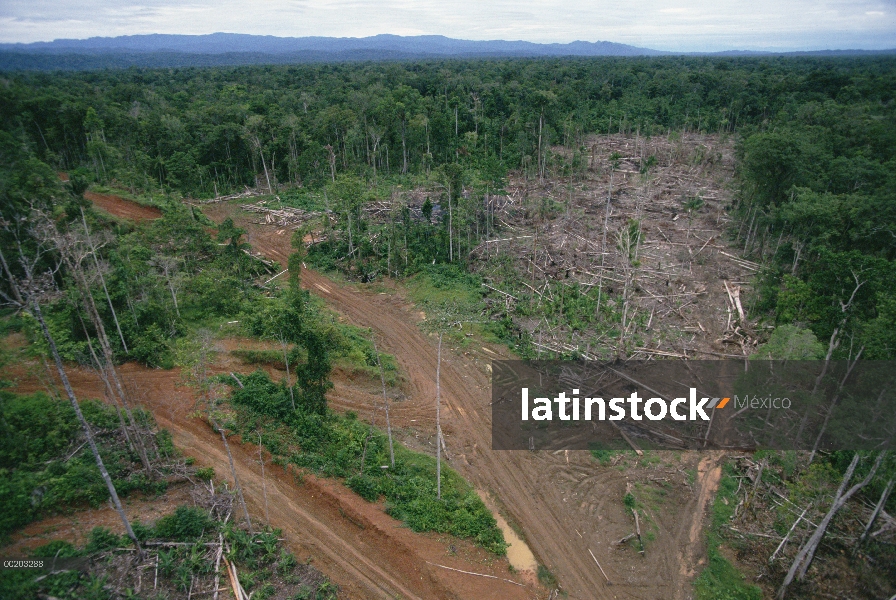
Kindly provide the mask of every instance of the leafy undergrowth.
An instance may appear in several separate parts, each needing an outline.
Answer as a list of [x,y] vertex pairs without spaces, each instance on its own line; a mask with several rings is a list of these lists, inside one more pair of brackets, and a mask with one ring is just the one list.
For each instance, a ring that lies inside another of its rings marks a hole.
[[294,410],[288,389],[271,381],[266,373],[259,371],[242,378],[244,388],[233,390],[230,405],[232,409],[226,420],[226,427],[247,439],[254,439],[260,430],[262,442],[278,464],[295,466],[321,476],[343,478],[346,485],[371,503],[384,496],[388,514],[404,522],[414,531],[434,531],[471,539],[477,544],[496,554],[503,555],[506,551],[506,544],[494,518],[471,486],[454,471],[442,465],[442,499],[436,498],[436,463],[433,457],[411,451],[395,443],[395,468],[391,468],[387,435],[361,421],[351,412],[341,415],[329,412],[323,415],[303,410],[301,404]]
[[[379,382],[380,371],[370,331],[345,323],[320,299],[302,291],[299,301],[294,294],[281,290],[273,296],[264,298],[241,316],[243,333],[256,338],[270,341],[276,344],[285,343],[290,366],[294,373],[297,364],[308,360],[307,349],[300,344],[290,342],[288,332],[291,326],[283,321],[292,319],[292,324],[305,323],[317,330],[326,341],[328,357],[344,372],[351,375],[357,373]],[[285,370],[283,348],[276,348],[267,350],[235,350],[230,353],[250,364],[266,365]],[[403,381],[394,356],[379,351],[379,358],[386,386],[397,386]],[[298,301],[302,309],[290,313],[291,308],[296,306]]]
[[[208,498],[215,504],[210,511],[203,507],[181,506],[152,525],[132,524],[144,550],[143,558],[137,557],[130,539],[101,527],[94,528],[85,547],[77,548],[65,541],[56,540],[33,550],[32,557],[52,560],[80,558],[71,570],[57,572],[0,570],[0,597],[10,600],[27,600],[40,597],[50,597],[62,600],[111,600],[115,598],[167,598],[208,597],[216,589],[228,589],[224,596],[229,598],[231,585],[226,570],[227,561],[237,567],[239,583],[254,600],[275,598],[329,600],[336,599],[337,587],[310,565],[300,563],[279,541],[280,530],[265,529],[251,533],[226,519],[233,510],[231,494],[217,493]],[[217,556],[222,546],[221,561]]]
[[[252,533],[233,523],[233,496],[227,489],[193,483],[191,493],[197,506],[183,506],[152,524],[130,523],[146,554],[139,559],[130,539],[103,528],[94,528],[85,547],[79,549],[60,539],[33,550],[33,558],[82,558],[70,571],[0,570],[0,598],[12,600],[39,598],[110,600],[114,598],[180,598],[213,592],[217,550],[223,543],[223,557],[237,565],[240,582],[255,599],[278,598],[331,600],[337,588],[311,566],[301,564],[277,542],[280,532],[266,529]],[[41,394],[19,395],[0,390],[0,541],[22,526],[50,514],[65,513],[77,521],[78,509],[101,506],[109,495],[70,403]],[[115,407],[87,399],[79,404],[93,431],[101,455],[120,497],[138,490],[153,498],[151,502],[167,503],[164,493],[170,482],[213,479],[211,469],[195,470],[190,459],[184,459],[173,445],[167,431],[157,431],[150,415],[137,410],[134,416],[144,436],[155,479],[148,478],[137,455],[129,449]],[[229,578],[221,567],[221,584],[226,586]]]
[[[0,540],[16,529],[44,516],[86,506],[98,507],[109,498],[109,494],[72,408],[68,402],[52,398],[42,393],[20,395],[0,390]],[[138,456],[127,447],[115,408],[97,401],[86,400],[80,403],[83,414],[92,427],[103,459],[118,493],[123,496],[136,490],[151,494],[165,491],[166,479],[151,480],[143,470]],[[149,449],[150,458],[163,474],[170,474],[176,465],[169,458],[175,455],[169,434],[163,430],[152,436],[144,435],[144,439],[156,441]],[[150,414],[137,410],[134,417],[144,431],[155,428]]]
[[737,482],[733,468],[730,463],[725,463],[717,494],[714,501],[710,526],[707,531],[707,546],[708,564],[695,582],[695,599],[700,600],[761,600],[762,594],[760,587],[746,583],[743,575],[722,553],[720,548],[724,540],[724,528],[730,521],[737,505]]

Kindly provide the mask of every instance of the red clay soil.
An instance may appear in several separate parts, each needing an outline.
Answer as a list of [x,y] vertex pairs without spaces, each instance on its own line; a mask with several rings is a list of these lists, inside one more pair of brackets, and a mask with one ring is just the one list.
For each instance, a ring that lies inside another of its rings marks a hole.
[[[158,208],[144,206],[132,201],[126,200],[117,195],[96,193],[88,191],[84,193],[85,199],[89,200],[93,203],[95,207],[120,218],[131,220],[138,223],[158,218],[161,216],[161,212]],[[58,176],[61,181],[68,181],[69,177],[67,173],[58,173]]]
[[[491,428],[489,360],[503,357],[501,348],[487,348],[489,354],[463,356],[454,352],[442,352],[441,383],[443,426],[452,466],[477,487],[488,491],[502,503],[512,520],[520,526],[536,558],[550,569],[571,599],[689,597],[691,578],[703,546],[699,534],[704,519],[705,497],[699,490],[712,479],[700,473],[695,494],[670,514],[654,515],[659,530],[648,554],[635,559],[610,545],[632,531],[631,516],[620,502],[626,490],[626,476],[615,469],[598,468],[587,451],[563,454],[499,451],[491,450]],[[371,293],[356,286],[342,285],[312,270],[302,268],[301,283],[355,325],[375,330],[382,350],[393,355],[408,378],[407,399],[395,406],[416,419],[416,428],[434,437],[434,407],[437,352],[435,340],[416,327],[421,314],[395,296]],[[285,265],[291,250],[291,231],[254,223],[232,205],[218,204],[204,210],[216,222],[229,216],[248,231],[249,243],[264,255]],[[596,556],[612,584],[607,583],[588,550]]]
[[[519,525],[536,558],[553,573],[571,599],[635,598],[644,599],[689,597],[690,576],[701,552],[698,532],[703,522],[705,495],[698,492],[711,469],[702,469],[696,493],[674,510],[651,515],[657,524],[656,540],[643,558],[610,545],[632,531],[631,517],[621,503],[628,477],[615,469],[598,467],[586,451],[565,454],[495,451],[491,448],[489,359],[502,358],[502,350],[496,347],[468,356],[449,351],[442,353],[443,428],[452,466],[477,487],[487,491],[502,504],[511,521]],[[533,590],[495,580],[456,573],[427,564],[432,563],[522,580],[508,573],[505,561],[489,561],[483,551],[470,547],[451,558],[437,538],[412,533],[338,484],[306,477],[304,485],[295,485],[290,475],[278,471],[276,481],[268,480],[268,503],[272,525],[282,528],[290,547],[312,554],[316,565],[347,592],[347,597],[496,598],[532,597]],[[354,325],[372,328],[383,351],[393,354],[408,380],[405,399],[394,406],[399,425],[414,426],[421,436],[434,437],[436,343],[416,327],[421,315],[396,296],[375,294],[353,286],[340,284],[310,269],[302,269],[302,285],[319,296]],[[205,423],[188,416],[193,404],[186,390],[176,387],[177,373],[142,369],[126,365],[146,393],[144,401],[162,425],[172,431],[176,445],[224,477],[230,470],[220,441]],[[255,224],[234,205],[221,204],[205,207],[205,213],[218,222],[229,216],[248,231],[248,241],[258,252],[285,265],[290,252],[291,231]],[[254,515],[265,514],[257,454],[233,444],[238,473]],[[328,396],[333,406],[369,412],[371,396],[339,382]],[[122,199],[109,205],[113,214],[124,214]],[[100,383],[90,376],[95,396],[101,396]],[[605,580],[590,553],[596,557],[611,582]]]
[[[233,438],[230,443],[238,478],[251,513],[258,518],[268,513],[270,525],[282,529],[287,544],[300,560],[313,559],[313,564],[340,586],[340,597],[361,599],[404,597],[424,600],[445,598],[522,599],[531,597],[532,589],[506,582],[505,578],[524,583],[523,579],[508,572],[507,563],[464,541],[414,533],[385,513],[382,506],[366,502],[339,483],[306,475],[299,482],[293,473],[288,473],[272,464],[265,464],[265,480],[262,480],[257,447]],[[152,411],[159,425],[171,431],[175,445],[187,455],[196,458],[196,465],[213,467],[220,478],[231,480],[229,461],[220,439],[205,422],[191,415],[195,405],[192,390],[182,385],[178,371],[154,370],[131,363],[121,366],[120,372],[130,388],[138,390],[137,402]],[[45,370],[34,363],[30,369],[20,364],[5,373],[16,382],[15,391],[25,393],[45,389],[47,380],[36,373]],[[92,371],[74,367],[69,370],[69,377],[77,396],[99,398],[103,396],[102,383]],[[434,565],[440,565],[498,577],[494,579],[458,573]],[[113,518],[103,522],[115,530],[123,529]]]
[[98,208],[117,217],[132,220],[138,223],[157,218],[161,216],[161,212],[158,208],[143,206],[132,201],[126,200],[118,196],[109,194],[103,194],[87,191],[83,196],[89,200]]

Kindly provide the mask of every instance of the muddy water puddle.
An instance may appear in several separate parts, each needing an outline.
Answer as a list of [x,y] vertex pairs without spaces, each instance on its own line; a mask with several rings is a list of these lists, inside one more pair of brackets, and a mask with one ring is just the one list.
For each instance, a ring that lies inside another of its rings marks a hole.
[[518,571],[528,571],[535,572],[537,568],[537,563],[533,554],[527,545],[511,527],[498,511],[490,496],[483,491],[477,490],[477,492],[483,501],[492,513],[496,521],[499,528],[502,532],[505,540],[509,545],[507,549],[507,557],[512,567]]

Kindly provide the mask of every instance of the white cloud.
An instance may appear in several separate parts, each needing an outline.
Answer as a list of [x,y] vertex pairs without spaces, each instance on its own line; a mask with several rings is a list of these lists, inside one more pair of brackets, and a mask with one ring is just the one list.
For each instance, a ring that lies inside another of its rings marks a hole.
[[244,0],[141,0],[139,4],[108,0],[5,0],[0,6],[0,41],[16,42],[154,33],[202,34],[220,31],[297,37],[313,35],[345,37],[360,37],[382,33],[405,35],[437,34],[466,39],[524,39],[537,42],[557,42],[606,40],[662,49],[681,50],[762,49],[875,48],[896,47],[896,7],[892,0],[756,0],[746,3],[741,0],[648,0],[635,4],[605,0],[561,0],[554,2],[527,0],[491,0],[452,4],[430,0],[278,0],[251,3]]

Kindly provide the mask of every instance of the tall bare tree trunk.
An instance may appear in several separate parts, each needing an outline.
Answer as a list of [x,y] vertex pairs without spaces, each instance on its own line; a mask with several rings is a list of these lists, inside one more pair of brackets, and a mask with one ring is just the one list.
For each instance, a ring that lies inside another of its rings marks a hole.
[[875,462],[865,479],[855,485],[844,493],[846,487],[851,479],[859,460],[859,455],[855,454],[846,472],[829,510],[811,537],[798,552],[778,592],[777,599],[783,600],[787,588],[792,582],[795,575],[799,581],[803,579],[813,559],[818,546],[822,540],[831,521],[836,514],[851,497],[869,483],[875,474],[887,452],[883,451],[879,453]]
[[896,480],[890,479],[877,504],[874,509],[866,527],[858,541],[856,547],[856,552],[867,539],[880,513],[883,509],[896,483]]
[[[31,306],[54,360],[57,372],[82,428],[95,459],[98,468],[110,494],[113,504],[121,519],[128,536],[134,544],[138,554],[142,558],[143,552],[139,542],[127,518],[114,485],[101,457],[92,432],[89,425],[84,417],[68,378],[54,340],[48,329],[38,302],[33,296],[30,300]],[[34,280],[30,271],[26,266],[26,275],[29,281]],[[16,280],[11,280],[11,285],[17,288]]]
[[406,174],[408,169],[408,158],[406,144],[406,124],[404,120],[402,122],[402,151],[403,159],[402,174]]
[[282,349],[286,371],[287,377],[287,384],[289,388],[291,401],[292,409],[295,412],[296,409],[294,395],[294,390],[292,385],[289,367],[288,354],[286,348],[286,342],[284,338],[281,333],[280,341]]
[[543,181],[543,170],[542,165],[543,161],[542,154],[542,137],[543,121],[544,113],[543,108],[539,118],[538,149],[537,147],[538,154],[537,167],[538,171],[538,175],[539,181]]
[[238,479],[232,454],[224,431],[218,424],[216,420],[212,417],[212,423],[214,427],[220,434],[228,457],[232,475],[240,503],[243,510],[245,519],[250,532],[252,532],[252,524],[243,495],[241,486]]
[[831,416],[839,401],[839,397],[852,371],[859,360],[864,349],[862,345],[856,357],[849,365],[846,373],[840,383],[834,397],[831,402],[821,428],[815,441],[808,460],[810,464],[813,462],[822,438],[827,428]]
[[106,285],[105,278],[102,273],[96,252],[96,249],[93,244],[87,224],[83,208],[81,208],[81,215],[87,241],[91,251],[96,269],[102,285],[115,325],[124,349],[125,353],[129,353],[119,322]]
[[266,483],[264,467],[264,463],[262,441],[261,434],[258,430],[258,437],[259,459],[261,467],[261,472],[263,483],[263,490],[265,506],[265,513],[266,521],[270,522],[269,514],[268,509],[268,500],[266,488]]
[[[85,297],[85,306],[97,332],[97,336],[104,358],[104,367],[111,382],[112,382],[134,432],[138,452],[148,477],[152,478],[152,471],[144,441],[130,405],[123,384],[115,367],[113,355],[104,326],[87,287],[83,292]],[[83,285],[87,283],[83,278],[83,274],[80,274]]]
[[21,295],[17,285],[16,284],[12,273],[9,268],[9,267],[1,250],[0,253],[0,264],[2,264],[3,269],[7,276],[11,286],[13,297],[20,305],[24,306],[25,302]]
[[115,400],[116,396],[103,366],[96,354],[86,329],[83,319],[81,319],[82,328],[87,339],[88,345],[92,360],[96,367],[97,372],[103,381],[109,401],[115,405],[116,410],[120,423],[120,427],[126,439],[129,449],[133,452],[137,452],[136,446],[129,434],[121,412]]
[[452,206],[451,199],[451,188],[449,184],[448,189],[449,217],[449,262],[453,262],[453,239],[452,235],[453,229]]
[[88,316],[95,327],[104,359],[104,366],[110,379],[114,384],[115,389],[120,399],[135,435],[139,455],[148,477],[152,478],[153,474],[144,442],[129,405],[128,399],[117,371],[114,366],[114,359],[110,343],[102,320],[99,314],[92,296],[89,283],[80,264],[85,256],[77,257],[74,242],[70,240],[66,241],[57,229],[54,222],[44,215],[46,221],[50,228],[45,234],[52,237],[46,241],[54,244],[59,251],[64,264],[74,279],[81,293]]
[[384,372],[380,357],[375,340],[372,341],[377,359],[377,365],[380,371],[382,388],[383,399],[385,410],[390,456],[390,463],[392,468],[394,469],[395,465],[393,442],[391,428],[388,396],[387,398],[384,376]]
[[598,294],[595,316],[599,316],[600,307],[602,295],[602,286],[606,252],[606,246],[608,223],[611,206],[611,201],[614,170],[611,168],[610,184],[608,192],[608,196],[605,211],[605,217],[601,248],[601,261],[599,273]]
[[269,193],[272,193],[272,189],[270,177],[268,171],[261,146],[260,141],[256,141],[258,148],[259,153],[262,161]]

